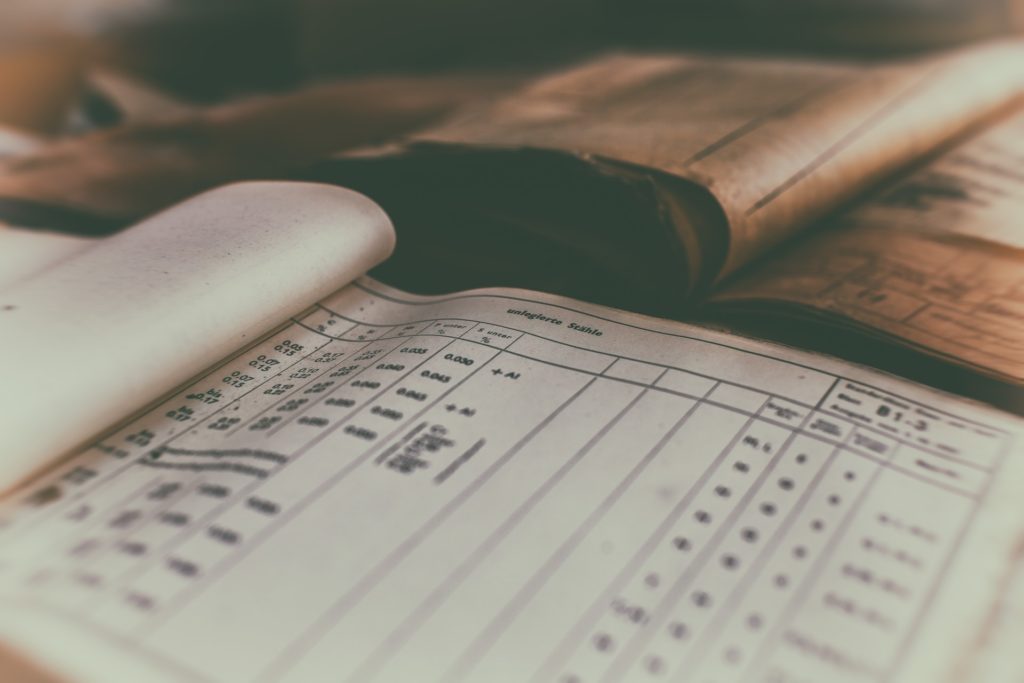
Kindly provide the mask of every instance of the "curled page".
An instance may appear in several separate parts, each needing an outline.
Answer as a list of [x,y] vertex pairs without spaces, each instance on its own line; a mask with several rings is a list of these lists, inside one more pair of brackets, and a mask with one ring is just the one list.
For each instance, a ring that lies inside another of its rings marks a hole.
[[0,383],[9,389],[0,401],[0,428],[5,452],[0,460],[0,489],[9,488],[80,442],[114,423],[358,276],[387,257],[393,247],[394,235],[386,215],[365,197],[340,188],[304,183],[243,183],[211,191],[160,214],[0,294]]
[[59,262],[93,245],[95,239],[36,230],[26,230],[0,225],[0,291],[4,290],[19,281],[37,274]]

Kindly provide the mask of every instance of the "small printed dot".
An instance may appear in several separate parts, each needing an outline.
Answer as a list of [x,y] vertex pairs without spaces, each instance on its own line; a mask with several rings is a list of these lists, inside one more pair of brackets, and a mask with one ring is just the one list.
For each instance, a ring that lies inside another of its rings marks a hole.
[[787,576],[783,574],[775,575],[774,581],[775,585],[780,588],[783,588],[789,585],[789,580]]
[[562,683],[582,683],[582,679],[578,676],[574,674],[567,674],[560,679]]
[[674,638],[678,640],[683,640],[689,635],[689,631],[686,625],[680,622],[672,622],[668,628],[669,634]]
[[862,538],[862,546],[866,549],[872,549],[874,546],[874,542],[869,538]]
[[792,480],[788,478],[781,478],[778,483],[780,487],[784,490],[790,490],[793,488],[794,484]]
[[807,461],[807,457],[806,454],[801,453],[796,456],[795,461],[799,464],[803,464]]
[[753,613],[747,616],[747,624],[750,629],[755,630],[759,630],[763,624],[763,620],[761,616],[757,613]]
[[844,478],[848,481],[853,481],[856,477],[855,473],[852,471],[848,471],[844,474]]
[[830,505],[835,506],[839,505],[841,501],[840,496],[833,494],[828,497],[828,501]]
[[703,524],[709,523],[712,519],[710,513],[701,510],[696,512],[695,517],[697,521]]
[[758,533],[756,529],[748,527],[749,528],[744,528],[741,532],[741,536],[745,541],[750,542],[755,542],[758,538]]
[[811,528],[815,531],[821,531],[824,529],[825,525],[823,521],[818,519],[812,521]]
[[745,473],[749,471],[749,466],[746,462],[738,461],[733,466],[735,470]]
[[807,556],[807,551],[806,547],[802,546],[796,546],[793,550],[793,555],[798,558],[802,559]]
[[723,565],[728,569],[734,569],[739,566],[739,560],[734,555],[729,554],[722,556],[721,561]]
[[9,305],[3,305],[1,310],[6,311],[11,311],[16,310],[17,307],[14,305],[7,304]]
[[760,508],[762,513],[767,516],[771,516],[775,514],[776,508],[774,504],[770,503],[763,503]]
[[649,673],[654,674],[658,674],[662,672],[664,668],[663,660],[659,656],[651,655],[646,662],[646,667]]
[[647,617],[646,611],[641,607],[631,608],[627,613],[627,618],[634,623],[638,624],[644,622]]
[[742,658],[740,650],[736,648],[730,648],[725,651],[724,656],[725,661],[731,664],[736,664],[740,662]]
[[731,493],[730,489],[728,487],[720,485],[715,488],[715,493],[719,496],[725,498],[729,497]]
[[711,596],[707,593],[703,591],[697,591],[692,595],[692,599],[694,603],[699,607],[706,607],[710,606],[711,602]]
[[660,578],[658,574],[654,573],[650,573],[645,576],[644,582],[647,586],[651,588],[657,588],[660,584]]
[[673,539],[673,544],[678,550],[683,551],[687,551],[692,548],[692,544],[687,538],[683,537],[677,537]]
[[601,633],[603,634],[598,634],[594,637],[593,642],[597,650],[601,652],[610,652],[614,647],[614,640],[607,634]]

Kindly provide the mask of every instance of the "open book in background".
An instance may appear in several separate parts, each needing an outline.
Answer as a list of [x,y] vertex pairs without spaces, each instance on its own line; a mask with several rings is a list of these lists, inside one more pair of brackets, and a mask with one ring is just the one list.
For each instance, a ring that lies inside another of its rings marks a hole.
[[325,163],[308,177],[331,180],[363,190],[386,206],[403,238],[395,257],[378,274],[403,286],[437,291],[495,282],[521,284],[651,313],[694,319],[696,313],[768,335],[774,327],[790,343],[840,353],[927,381],[1009,404],[1024,380],[1024,352],[1020,316],[1020,227],[1004,219],[1024,209],[1018,121],[1005,122],[982,138],[964,143],[827,234],[805,237],[804,231],[823,227],[822,219],[912,165],[1012,115],[1024,94],[1024,46],[1003,42],[905,62],[867,65],[709,57],[609,57],[539,80],[511,96],[461,115],[400,145],[348,155]]
[[0,395],[0,680],[56,682],[485,681],[789,680],[999,683],[1019,675],[1020,595],[1024,423],[1020,418],[866,368],[761,341],[536,292],[491,288],[424,298],[358,276],[389,256],[395,235],[384,213],[365,197],[330,185],[255,182],[207,192],[0,289],[0,385],[18,388]]
[[[873,197],[774,254],[713,295],[709,302],[723,318],[738,323],[773,317],[790,325],[794,316],[833,327],[832,333],[862,344],[865,339],[904,344],[911,353],[930,355],[1020,389],[1024,383],[1024,113],[1017,112],[945,151],[904,178],[882,188]],[[869,363],[873,346],[858,358]],[[813,336],[815,328],[803,331]]]

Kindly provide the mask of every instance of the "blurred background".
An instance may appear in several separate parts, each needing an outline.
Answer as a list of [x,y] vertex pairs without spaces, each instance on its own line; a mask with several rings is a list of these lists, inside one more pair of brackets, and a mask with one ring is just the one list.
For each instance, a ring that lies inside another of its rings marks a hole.
[[[208,103],[247,93],[285,90],[301,83],[342,76],[462,70],[531,70],[615,48],[662,49],[717,49],[868,56],[910,52],[1016,32],[1024,27],[1024,0],[486,0],[50,0],[3,0],[0,4],[0,123],[47,134],[76,123],[67,119],[70,104],[81,101],[84,73],[99,67],[127,74],[185,101]],[[92,119],[103,121],[102,104],[93,104]]]

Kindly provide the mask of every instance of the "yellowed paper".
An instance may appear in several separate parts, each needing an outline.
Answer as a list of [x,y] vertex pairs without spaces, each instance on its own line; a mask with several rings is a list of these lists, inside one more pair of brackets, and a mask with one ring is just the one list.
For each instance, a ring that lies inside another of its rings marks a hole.
[[35,275],[96,243],[96,239],[35,230],[21,229],[0,223],[0,292],[23,279]]
[[523,290],[491,289],[420,298],[362,278],[183,385],[0,504],[0,643],[78,683],[125,681],[457,683],[543,681],[772,681],[942,683],[982,630],[1024,521],[1020,514],[1024,422],[1012,416],[844,362],[735,336]]
[[833,227],[798,244],[717,295],[716,301],[765,300],[800,304],[822,312],[837,314],[938,354],[1016,382],[1024,381],[1024,114],[1019,114],[935,160],[869,203],[853,211]]
[[611,57],[547,78],[483,111],[470,112],[416,140],[492,146],[533,146],[607,157],[682,176],[708,187],[721,203],[729,219],[731,244],[723,273],[731,273],[848,198],[1000,108],[1024,90],[1024,47],[1019,43],[1003,43],[906,62],[879,66],[687,56]]
[[857,209],[856,220],[865,224],[880,224],[932,234],[968,237],[1024,251],[1024,112],[1013,115],[939,157],[919,171],[885,191],[879,199]]

